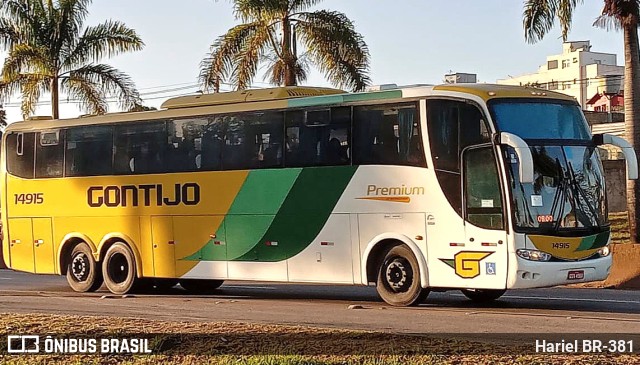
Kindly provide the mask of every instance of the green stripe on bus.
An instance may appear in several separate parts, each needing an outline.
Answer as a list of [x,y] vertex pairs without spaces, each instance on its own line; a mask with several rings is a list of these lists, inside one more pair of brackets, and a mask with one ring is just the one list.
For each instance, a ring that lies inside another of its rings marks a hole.
[[268,169],[251,171],[247,177],[232,204],[216,235],[216,240],[225,242],[225,245],[215,245],[214,240],[210,240],[197,252],[182,259],[187,260],[218,261],[236,258],[248,253],[268,229],[296,180],[302,170],[300,167],[292,169]]
[[402,90],[390,90],[388,91],[377,92],[363,93],[358,93],[345,95],[343,96],[344,102],[353,102],[374,100],[393,99],[402,98]]
[[585,237],[582,239],[580,244],[576,251],[583,251],[600,248],[605,246],[609,239],[610,232],[603,232],[598,234],[590,236]]
[[395,99],[402,98],[402,90],[388,90],[390,91],[372,92],[367,92],[351,94],[345,94],[311,97],[292,99],[288,100],[288,106],[291,108],[328,105],[334,105],[349,102],[369,101],[374,100]]
[[292,257],[304,250],[316,237],[325,224],[346,187],[357,170],[357,166],[343,166],[341,167],[313,167],[303,169],[271,225],[263,237],[258,241],[250,252],[234,260],[239,261],[251,261],[270,262],[281,261]]

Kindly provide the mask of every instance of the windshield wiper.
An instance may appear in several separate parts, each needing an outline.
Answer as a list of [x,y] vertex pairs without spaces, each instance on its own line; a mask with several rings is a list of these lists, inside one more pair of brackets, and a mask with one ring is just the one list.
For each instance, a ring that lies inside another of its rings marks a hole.
[[[579,197],[577,197],[581,195],[589,211],[592,215],[594,221],[595,219],[596,226],[601,226],[601,223],[599,217],[595,208],[591,203],[587,194],[577,182],[573,168],[571,162],[567,161],[568,165],[571,182],[570,182],[569,186],[572,190],[572,194],[574,197],[575,203],[576,217],[578,213],[579,207],[583,206],[580,204]],[[593,221],[588,223],[593,227]]]
[[[560,227],[560,224],[562,220],[562,213],[563,213],[566,200],[563,195],[567,194],[566,193],[566,179],[564,175],[564,171],[561,166],[560,160],[556,156],[556,163],[559,179],[557,189],[555,193],[553,202],[551,208],[550,212],[555,221],[553,232],[557,232]],[[555,210],[557,207],[560,203],[560,209],[556,218]]]

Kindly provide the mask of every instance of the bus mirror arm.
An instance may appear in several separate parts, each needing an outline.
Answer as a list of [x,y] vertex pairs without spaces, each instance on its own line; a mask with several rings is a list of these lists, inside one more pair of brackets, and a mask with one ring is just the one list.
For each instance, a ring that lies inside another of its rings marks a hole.
[[501,132],[499,135],[499,144],[506,145],[512,147],[517,155],[519,162],[519,170],[520,182],[524,184],[533,183],[534,168],[533,167],[533,159],[530,148],[524,140],[514,134],[506,132]]
[[612,145],[619,147],[622,151],[624,155],[626,164],[627,172],[627,179],[632,180],[638,179],[638,166],[637,157],[635,152],[632,146],[625,139],[609,134],[597,134],[593,136],[593,140],[596,146],[605,145],[607,144]]

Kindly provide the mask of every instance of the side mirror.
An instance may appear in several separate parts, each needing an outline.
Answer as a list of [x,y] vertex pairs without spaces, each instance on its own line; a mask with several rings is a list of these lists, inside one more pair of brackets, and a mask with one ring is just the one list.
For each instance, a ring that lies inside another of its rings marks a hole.
[[533,159],[530,148],[524,140],[514,134],[506,132],[501,132],[499,135],[499,144],[506,145],[512,147],[516,152],[519,162],[519,168],[520,182],[524,184],[529,183],[533,183],[534,177]]
[[638,179],[638,166],[637,157],[635,152],[633,148],[625,139],[609,134],[597,134],[593,136],[593,142],[598,146],[607,144],[612,145],[619,147],[622,151],[625,157],[626,166],[627,172],[627,179],[632,180]]

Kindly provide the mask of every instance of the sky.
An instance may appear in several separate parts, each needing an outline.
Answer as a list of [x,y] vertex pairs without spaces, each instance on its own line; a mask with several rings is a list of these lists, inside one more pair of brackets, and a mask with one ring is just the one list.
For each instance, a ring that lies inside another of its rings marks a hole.
[[[479,82],[492,83],[499,79],[535,72],[546,60],[546,56],[561,53],[562,43],[559,26],[547,35],[544,40],[534,44],[525,43],[522,25],[523,0],[325,0],[313,8],[336,10],[344,13],[351,19],[369,47],[371,58],[370,77],[374,85],[392,83],[403,85],[422,83],[433,84],[442,83],[445,74],[452,72],[477,73]],[[200,62],[205,56],[214,40],[239,22],[234,17],[231,0],[95,0],[90,7],[86,25],[95,25],[110,19],[119,20],[137,31],[147,46],[141,51],[120,55],[103,61],[129,74],[136,84],[146,105],[158,107],[166,98],[195,92],[201,88],[197,84]],[[618,65],[623,65],[623,33],[596,28],[591,25],[601,11],[603,1],[586,0],[574,14],[573,25],[568,40],[591,40],[592,51],[618,54]],[[84,112],[63,96],[61,100],[60,118],[76,117]],[[8,122],[20,120],[19,99],[17,95],[5,104]],[[318,71],[312,71],[306,85],[331,86]],[[35,115],[52,115],[48,95],[43,95]],[[256,87],[269,87],[260,76],[252,84]],[[109,112],[117,112],[117,105],[111,103]]]

